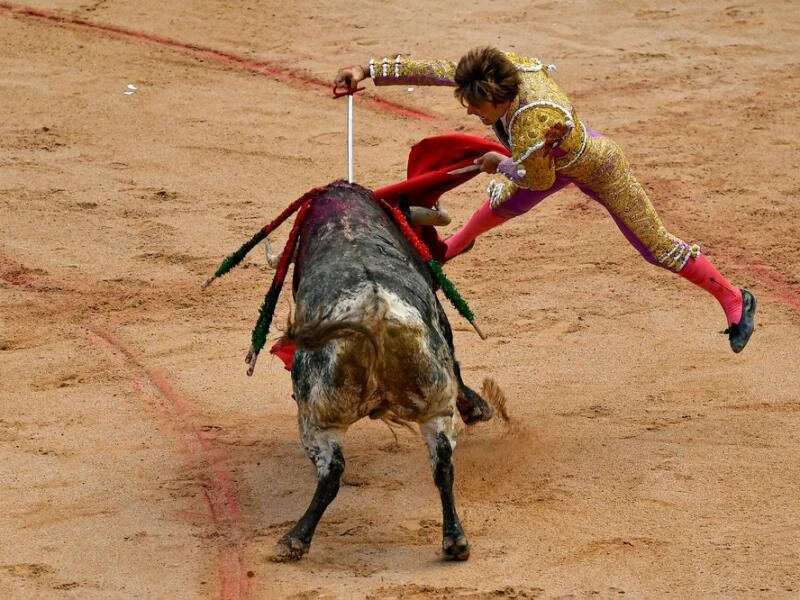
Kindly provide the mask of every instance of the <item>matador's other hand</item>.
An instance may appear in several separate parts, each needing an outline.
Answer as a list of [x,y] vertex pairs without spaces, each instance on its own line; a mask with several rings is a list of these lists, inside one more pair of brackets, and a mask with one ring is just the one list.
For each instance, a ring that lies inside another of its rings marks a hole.
[[474,160],[474,164],[478,166],[482,172],[493,174],[497,172],[498,166],[501,161],[507,157],[497,152],[491,151],[486,153],[482,156]]
[[546,144],[549,146],[556,146],[566,137],[570,130],[570,128],[565,124],[560,122],[552,125],[550,129],[546,132],[545,137]]
[[334,80],[334,85],[337,87],[346,87],[351,90],[356,88],[358,83],[369,77],[369,69],[358,65],[346,67],[339,70]]

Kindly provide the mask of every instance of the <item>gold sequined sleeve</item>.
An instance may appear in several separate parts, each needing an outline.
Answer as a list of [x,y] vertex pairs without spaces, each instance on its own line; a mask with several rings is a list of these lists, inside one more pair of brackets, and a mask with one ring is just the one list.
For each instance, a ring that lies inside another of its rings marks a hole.
[[456,63],[449,60],[417,60],[407,56],[399,55],[393,58],[371,59],[369,69],[370,75],[375,85],[402,85],[455,86],[454,78]]

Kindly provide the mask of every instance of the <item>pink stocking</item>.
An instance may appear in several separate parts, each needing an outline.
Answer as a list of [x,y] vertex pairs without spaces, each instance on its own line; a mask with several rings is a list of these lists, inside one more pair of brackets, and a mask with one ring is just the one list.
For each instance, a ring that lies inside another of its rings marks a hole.
[[449,260],[461,253],[475,238],[489,230],[507,221],[511,217],[503,217],[499,216],[493,212],[490,206],[489,200],[486,200],[473,214],[465,225],[444,241],[447,246],[445,261]]
[[704,255],[700,255],[695,258],[690,258],[678,274],[712,294],[718,300],[724,311],[729,325],[740,322],[742,310],[742,298],[741,291],[730,284]]

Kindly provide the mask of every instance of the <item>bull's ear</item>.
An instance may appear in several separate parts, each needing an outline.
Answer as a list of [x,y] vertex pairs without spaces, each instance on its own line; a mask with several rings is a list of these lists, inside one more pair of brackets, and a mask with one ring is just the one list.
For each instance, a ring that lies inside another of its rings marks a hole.
[[409,224],[412,224],[410,207],[409,198],[407,194],[400,194],[398,201],[398,207],[404,216],[406,220]]

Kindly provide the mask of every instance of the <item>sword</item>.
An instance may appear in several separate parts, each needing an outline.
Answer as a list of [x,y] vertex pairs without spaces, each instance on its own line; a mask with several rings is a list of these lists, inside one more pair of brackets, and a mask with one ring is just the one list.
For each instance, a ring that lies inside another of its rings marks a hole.
[[346,95],[348,98],[347,123],[347,142],[348,164],[348,182],[353,184],[354,180],[353,153],[353,95],[358,92],[362,91],[366,88],[345,88],[341,92],[338,85],[334,84],[333,91],[333,98],[339,98]]
[[353,156],[353,95],[349,94],[347,98],[348,102],[347,131],[347,141],[348,163],[348,182],[353,183],[354,179]]

